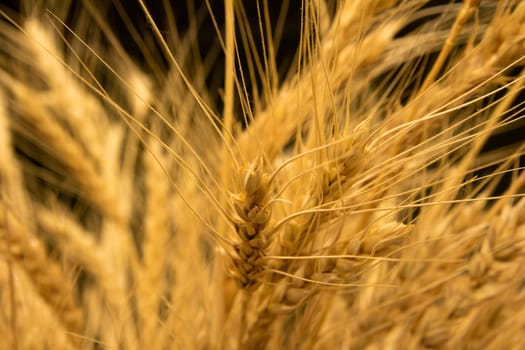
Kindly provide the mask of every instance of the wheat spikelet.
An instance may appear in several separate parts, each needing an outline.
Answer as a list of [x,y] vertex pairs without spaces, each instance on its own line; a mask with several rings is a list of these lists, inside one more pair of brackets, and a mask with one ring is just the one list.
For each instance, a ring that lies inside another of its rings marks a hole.
[[[147,208],[145,214],[145,224],[143,250],[143,268],[140,272],[138,284],[137,299],[140,317],[142,318],[141,325],[142,338],[144,342],[142,346],[158,348],[157,338],[153,335],[157,332],[158,315],[161,303],[161,294],[165,287],[163,279],[165,273],[164,258],[167,254],[167,244],[169,240],[169,222],[167,213],[169,190],[169,181],[157,162],[150,154],[146,154],[147,169],[146,182],[148,197]],[[165,155],[161,151],[160,144],[152,141],[150,151],[157,156],[158,161],[162,164],[167,164]]]
[[11,151],[5,105],[3,99],[0,102],[0,130],[3,149],[5,155],[4,159],[10,162],[8,167],[2,167],[0,173],[2,196],[2,215],[1,219],[2,235],[2,243],[4,251],[30,278],[34,287],[42,299],[55,311],[67,330],[74,333],[79,333],[82,325],[82,318],[81,311],[76,304],[71,291],[72,287],[59,265],[48,259],[41,242],[21,220],[29,220],[27,212],[28,208],[23,190],[23,180],[17,165],[17,161]]

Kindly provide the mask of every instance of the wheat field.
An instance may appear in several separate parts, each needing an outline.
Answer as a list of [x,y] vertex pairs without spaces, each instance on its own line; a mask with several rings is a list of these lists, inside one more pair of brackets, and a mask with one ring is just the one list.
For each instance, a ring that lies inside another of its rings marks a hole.
[[[204,3],[188,15],[188,29],[182,30],[175,21],[174,1],[159,1],[165,17],[152,16],[149,3],[129,1],[140,11],[142,26],[130,19],[128,2],[114,1],[112,5],[137,50],[132,52],[108,20],[105,1],[23,1],[18,11],[0,6],[0,349],[520,349],[525,343],[525,187],[524,156],[525,2],[518,0],[431,1],[427,0],[305,0],[288,6],[300,21],[296,51],[287,64],[277,59],[287,20],[270,10],[270,0],[254,0],[259,15],[254,22],[245,12],[248,2],[229,0]],[[196,39],[201,29],[215,36],[215,46],[203,54]],[[488,147],[497,136],[508,139],[504,146]],[[213,23],[203,29],[204,16]]]

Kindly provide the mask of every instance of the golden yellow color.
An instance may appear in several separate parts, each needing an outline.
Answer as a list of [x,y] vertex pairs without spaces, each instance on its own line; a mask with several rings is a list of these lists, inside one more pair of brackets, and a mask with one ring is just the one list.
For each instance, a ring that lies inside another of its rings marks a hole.
[[242,1],[226,0],[220,3],[225,19],[218,41],[225,65],[219,104],[206,81],[212,62],[199,54],[195,38],[200,16],[194,13],[187,33],[182,34],[171,16],[170,1],[162,1],[167,17],[166,29],[159,27],[144,1],[137,0],[148,31],[135,29],[120,1],[113,3],[143,56],[140,63],[126,49],[94,2],[27,1],[21,14],[2,10],[0,26],[0,348],[10,349],[521,349],[525,327],[525,207],[524,136],[490,152],[485,149],[490,138],[524,126],[525,2],[519,0],[438,2],[421,0],[303,0],[301,8],[301,40],[289,73],[281,80],[277,59],[279,27],[269,20],[268,0],[259,0],[260,20],[257,24],[263,47],[256,47]]

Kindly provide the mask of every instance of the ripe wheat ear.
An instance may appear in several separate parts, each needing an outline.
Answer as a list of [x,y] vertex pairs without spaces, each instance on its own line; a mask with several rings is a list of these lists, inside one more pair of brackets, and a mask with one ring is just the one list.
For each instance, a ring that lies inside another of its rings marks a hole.
[[[501,134],[523,129],[525,41],[525,3],[517,0],[444,2],[413,0],[342,1],[306,0],[288,12],[300,15],[297,52],[284,79],[279,56],[286,16],[273,14],[271,1],[256,1],[256,27],[251,26],[248,3],[224,0],[224,11],[208,1],[200,11],[189,2],[189,29],[181,32],[176,3],[162,1],[165,18],[154,16],[155,5],[140,0],[135,4],[144,23],[138,23],[120,1],[98,8],[91,3],[24,2],[20,14],[2,10],[0,26],[0,157],[0,331],[3,349],[49,348],[78,349],[211,349],[520,348],[525,309],[523,283],[525,260],[524,137],[489,151],[487,145]],[[218,39],[204,57],[197,41],[207,15]],[[125,34],[112,28],[108,18],[114,12],[129,33],[138,56],[126,51]],[[213,76],[213,61],[224,57],[224,74]],[[212,89],[218,78],[221,88],[218,94]]]

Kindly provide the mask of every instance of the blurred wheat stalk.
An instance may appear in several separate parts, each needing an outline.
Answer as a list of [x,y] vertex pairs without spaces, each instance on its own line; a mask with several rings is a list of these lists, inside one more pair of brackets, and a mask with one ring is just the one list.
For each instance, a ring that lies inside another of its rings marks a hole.
[[[260,30],[267,36],[264,58],[254,56],[249,67],[239,67],[235,42],[250,39],[240,2],[225,0],[226,25],[221,43],[226,59],[222,111],[214,111],[204,84],[210,62],[192,56],[192,40],[177,35],[173,22],[168,36],[151,23],[152,33],[164,56],[135,33],[149,69],[141,69],[122,48],[93,4],[86,1],[73,29],[65,26],[66,6],[35,6],[19,21],[4,13],[0,33],[0,333],[4,349],[308,349],[519,348],[525,328],[525,174],[520,166],[524,141],[487,153],[481,151],[491,135],[520,126],[524,115],[519,96],[523,89],[525,50],[525,3],[519,0],[469,1],[441,5],[419,0],[341,1],[332,16],[323,0],[303,2],[303,28],[297,63],[283,84],[278,79],[272,28],[263,19]],[[233,114],[236,94],[248,127],[241,128]],[[262,76],[263,89],[246,85],[245,76]],[[494,189],[509,173],[512,180],[501,192]],[[161,69],[163,56],[170,69]],[[112,45],[100,45],[102,36]],[[481,177],[479,169],[491,169]]]

